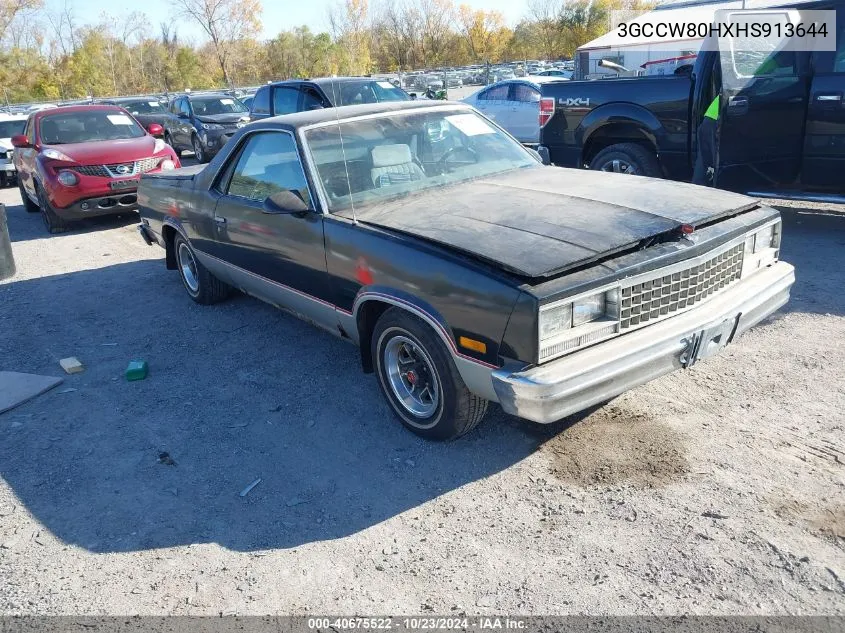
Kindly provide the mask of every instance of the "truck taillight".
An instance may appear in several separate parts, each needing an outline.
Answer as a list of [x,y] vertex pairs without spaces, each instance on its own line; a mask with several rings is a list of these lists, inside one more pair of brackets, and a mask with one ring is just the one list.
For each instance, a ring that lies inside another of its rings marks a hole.
[[541,98],[539,105],[539,124],[542,128],[552,117],[555,110],[555,98]]

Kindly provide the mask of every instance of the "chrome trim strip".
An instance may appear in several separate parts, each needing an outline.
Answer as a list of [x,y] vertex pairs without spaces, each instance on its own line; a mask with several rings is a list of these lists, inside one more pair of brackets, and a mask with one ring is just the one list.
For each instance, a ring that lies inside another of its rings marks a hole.
[[498,366],[480,360],[464,354],[459,351],[455,342],[449,333],[441,323],[432,315],[423,309],[401,298],[379,292],[364,292],[357,295],[353,308],[353,313],[357,322],[357,315],[360,305],[368,301],[367,297],[371,297],[375,300],[383,301],[411,311],[431,325],[438,333],[453,355],[491,369],[498,369]]

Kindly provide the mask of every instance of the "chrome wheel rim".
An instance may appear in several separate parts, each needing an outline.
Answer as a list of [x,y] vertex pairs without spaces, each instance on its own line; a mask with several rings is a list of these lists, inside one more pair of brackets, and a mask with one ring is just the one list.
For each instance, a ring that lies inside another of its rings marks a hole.
[[390,339],[383,349],[383,361],[388,383],[396,399],[407,412],[417,418],[426,419],[435,414],[439,405],[440,395],[439,381],[431,360],[426,352],[412,339],[399,335]]
[[637,170],[633,165],[627,161],[618,159],[614,159],[604,163],[601,167],[601,171],[627,174],[632,175],[637,175]]
[[199,140],[195,137],[193,142],[195,157],[198,161],[202,161],[203,157],[203,151]]
[[181,273],[186,286],[191,293],[198,293],[199,285],[197,270],[197,266],[192,252],[186,243],[180,242],[178,249],[178,258]]

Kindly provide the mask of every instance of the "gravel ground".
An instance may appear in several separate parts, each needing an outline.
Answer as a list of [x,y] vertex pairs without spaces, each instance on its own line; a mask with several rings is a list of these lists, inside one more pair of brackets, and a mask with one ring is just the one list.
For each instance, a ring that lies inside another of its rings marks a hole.
[[[845,216],[806,214],[804,205],[786,209],[783,257],[798,267],[793,300],[779,315],[748,333],[721,355],[621,396],[604,407],[544,428],[495,411],[473,434],[451,444],[429,444],[404,431],[389,413],[373,377],[360,373],[355,348],[245,296],[208,308],[190,302],[175,272],[165,271],[160,249],[146,247],[135,232],[135,218],[97,220],[67,235],[47,237],[38,216],[25,214],[15,188],[0,191],[7,206],[18,275],[0,284],[0,369],[60,375],[59,358],[76,355],[87,367],[58,388],[0,417],[0,614],[261,614],[276,613],[763,614],[845,614],[845,397],[841,383],[845,354],[845,300],[841,266],[845,235]],[[151,365],[148,379],[130,384],[121,378],[128,360],[141,358]],[[258,477],[262,480],[244,499],[237,494]]]

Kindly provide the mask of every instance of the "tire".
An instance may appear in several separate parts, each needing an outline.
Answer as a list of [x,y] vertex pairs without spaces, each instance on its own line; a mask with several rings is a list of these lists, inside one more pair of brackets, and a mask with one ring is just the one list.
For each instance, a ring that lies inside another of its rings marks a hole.
[[197,135],[192,135],[192,148],[195,154],[196,160],[200,163],[207,163],[209,159]]
[[164,136],[164,140],[167,145],[171,146],[177,154],[179,156],[179,152],[174,145],[172,139],[171,135],[167,132],[165,132]]
[[655,154],[637,143],[621,143],[609,146],[599,152],[590,162],[589,166],[591,170],[616,172],[658,178],[663,177],[662,169]]
[[50,234],[55,234],[64,232],[68,230],[69,226],[68,222],[56,214],[47,197],[42,187],[37,184],[36,189],[42,219],[46,228]]
[[9,178],[6,172],[4,171],[0,171],[0,188],[5,188],[10,185],[9,184]]
[[28,213],[38,213],[40,209],[39,205],[33,202],[29,197],[24,187],[22,182],[18,178],[18,184],[19,190],[23,205],[25,209]]
[[[374,329],[371,346],[373,362],[382,392],[396,415],[408,430],[428,440],[451,440],[468,433],[480,423],[487,411],[488,401],[470,392],[460,376],[448,350],[439,337],[427,324],[415,316],[398,308],[390,308],[380,317]],[[403,367],[408,369],[402,375]]]
[[217,278],[208,271],[197,258],[192,248],[182,235],[177,233],[174,238],[173,248],[178,270],[183,284],[189,296],[198,304],[207,305],[215,304],[227,298],[231,291],[231,287]]

